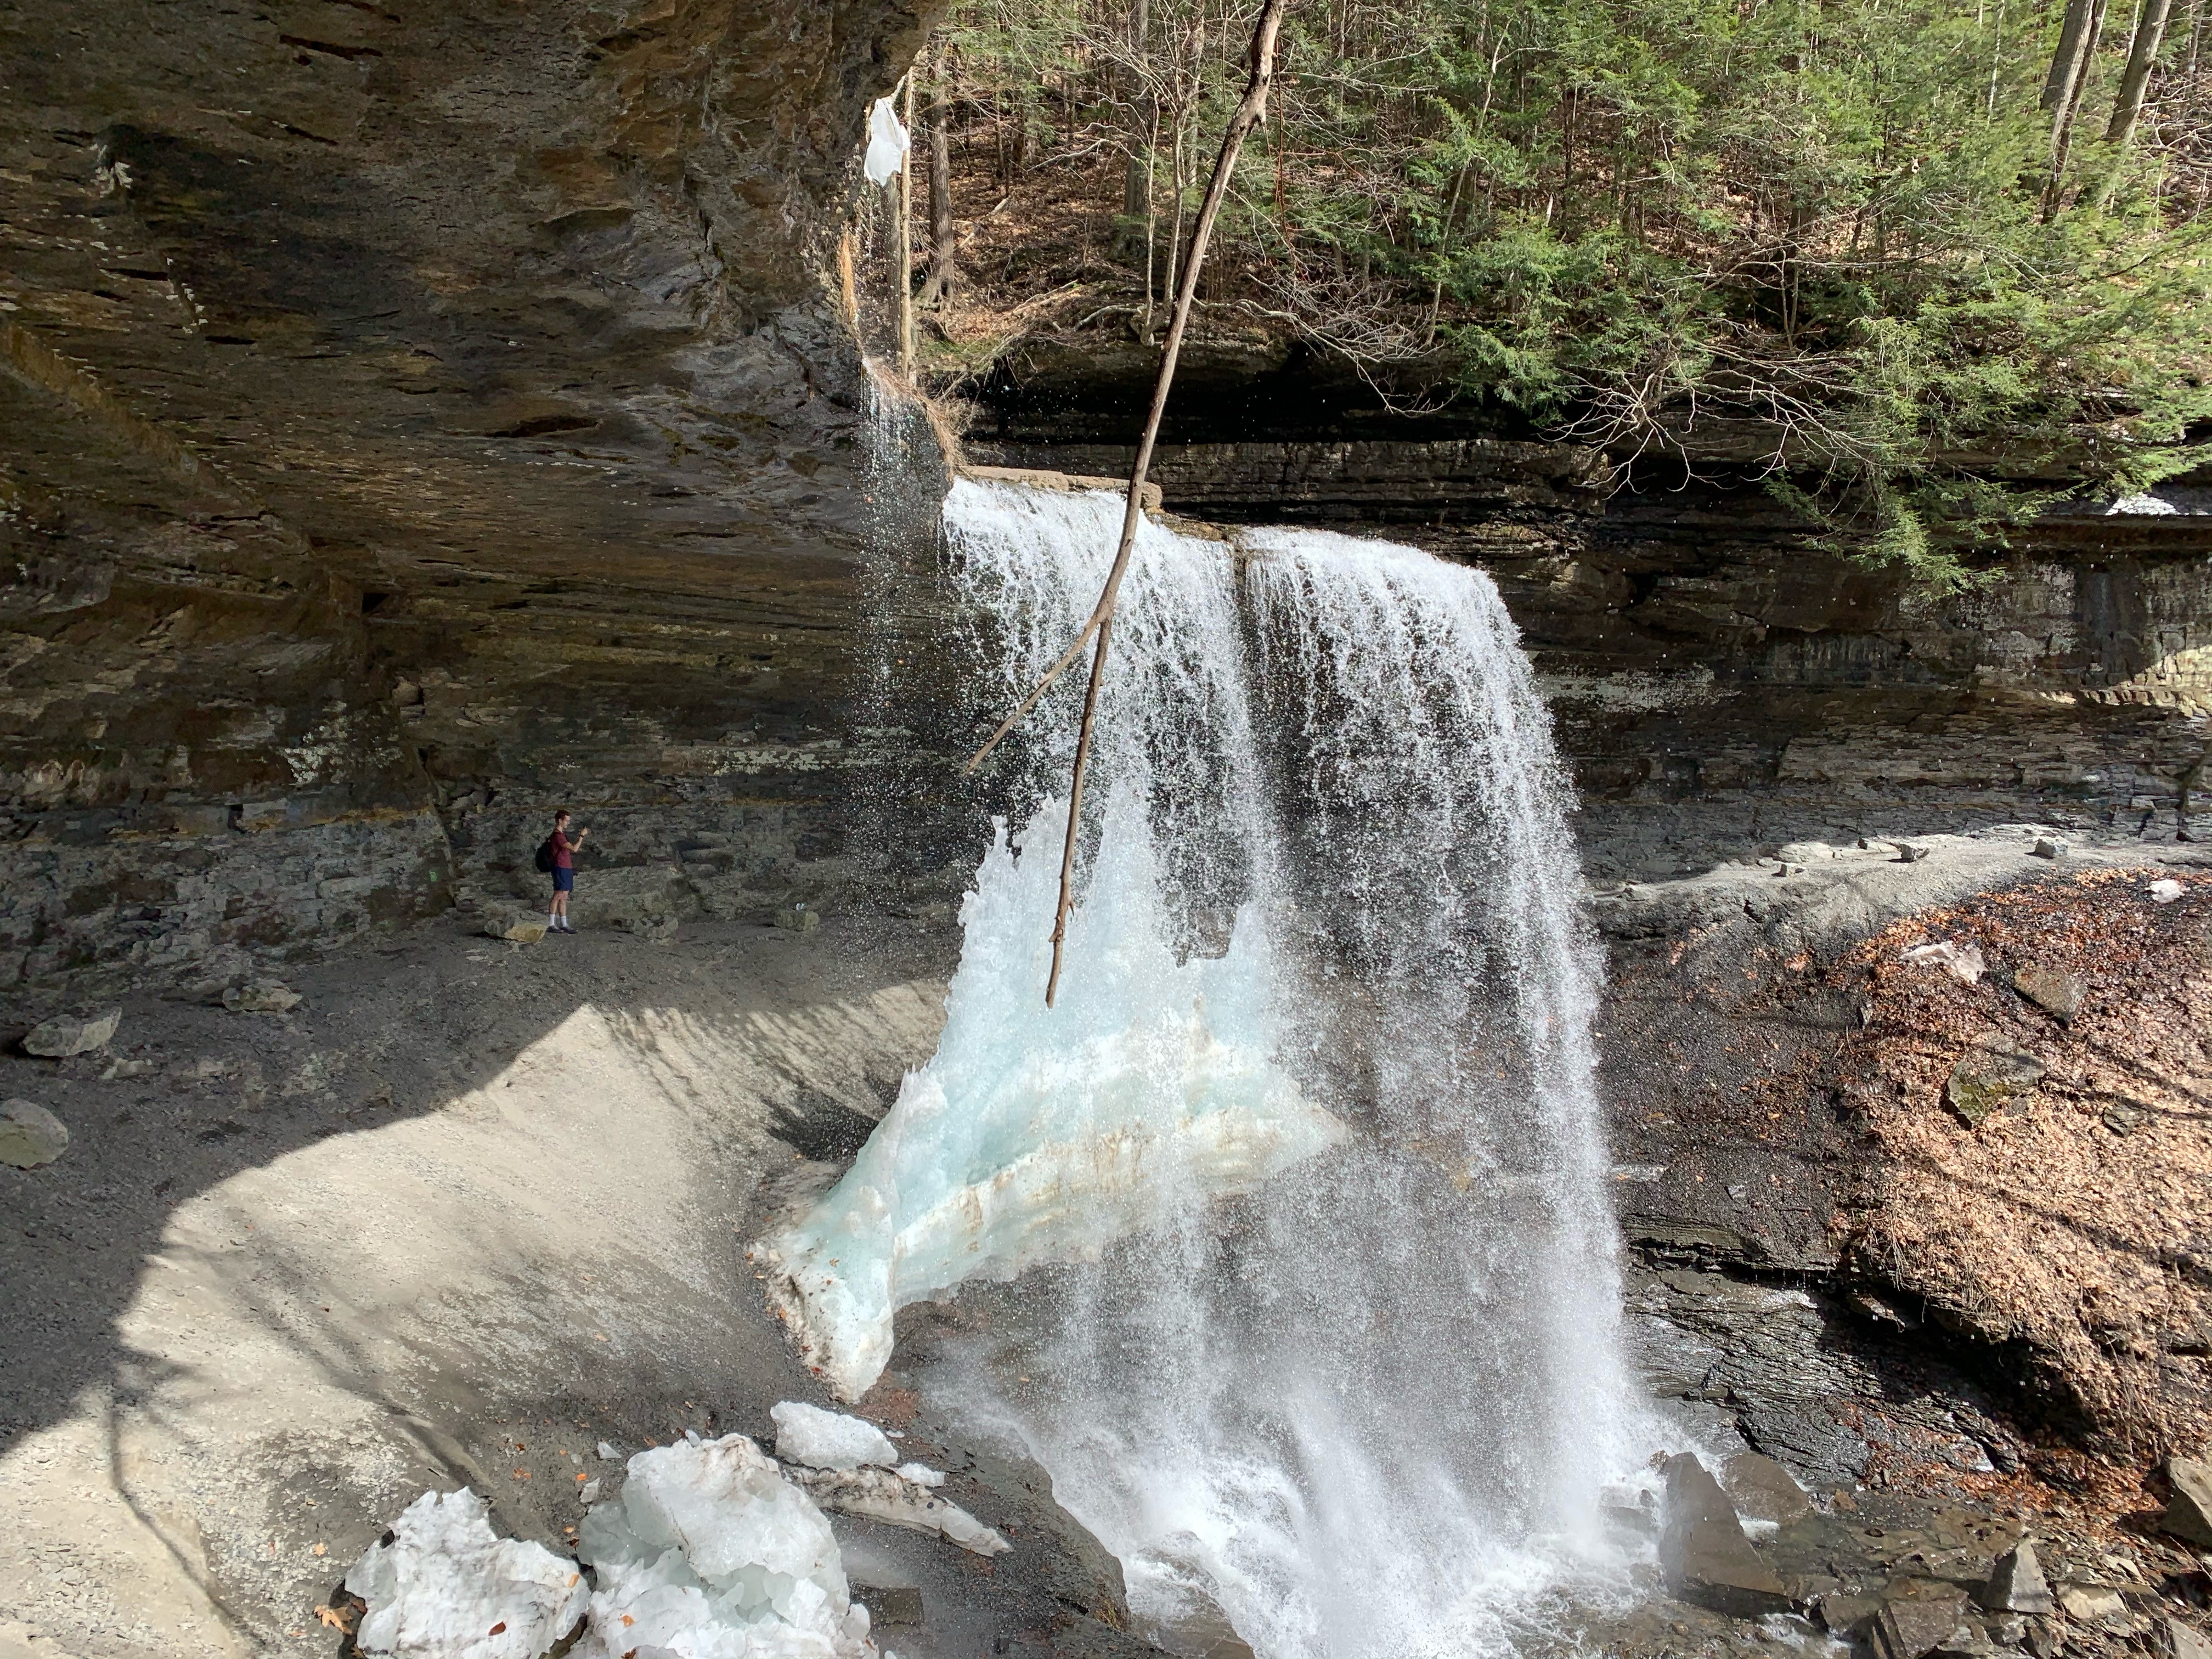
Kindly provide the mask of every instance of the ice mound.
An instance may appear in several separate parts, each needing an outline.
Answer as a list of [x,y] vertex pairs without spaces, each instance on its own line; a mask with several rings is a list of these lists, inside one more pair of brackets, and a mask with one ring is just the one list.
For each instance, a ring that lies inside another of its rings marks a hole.
[[775,1454],[781,1460],[823,1469],[852,1470],[865,1465],[892,1466],[898,1462],[898,1451],[881,1430],[862,1419],[799,1401],[782,1401],[770,1410],[776,1430]]
[[978,1276],[1006,1280],[1044,1261],[1095,1260],[1104,1246],[1205,1198],[1243,1192],[1340,1139],[1345,1129],[1275,1065],[1265,930],[1242,916],[1221,957],[1177,959],[1143,805],[1129,791],[1115,792],[1086,893],[1072,916],[1058,1007],[1043,1006],[1066,803],[1047,803],[1016,845],[1001,819],[963,910],[963,955],[947,998],[947,1021],[936,1056],[912,1074],[848,1173],[795,1227],[769,1241],[774,1292],[800,1349],[843,1399],[864,1394],[890,1358],[895,1310]]
[[590,1511],[580,1528],[581,1557],[594,1567],[599,1586],[590,1599],[590,1626],[574,1659],[611,1659],[660,1650],[678,1659],[873,1659],[866,1611],[852,1604],[838,1547],[823,1513],[748,1437],[733,1434],[714,1441],[690,1440],[635,1455],[619,1501]]
[[385,1540],[371,1547],[346,1574],[345,1587],[368,1604],[356,1639],[362,1652],[447,1659],[535,1659],[575,1626],[585,1613],[589,1591],[574,1564],[532,1542],[497,1539],[489,1522],[487,1501],[465,1488],[449,1494],[425,1492],[400,1516]]

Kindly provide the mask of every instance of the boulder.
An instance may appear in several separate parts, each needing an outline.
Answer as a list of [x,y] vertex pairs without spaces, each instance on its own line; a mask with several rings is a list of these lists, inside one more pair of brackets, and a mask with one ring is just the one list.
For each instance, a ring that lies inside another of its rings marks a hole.
[[58,1017],[38,1024],[21,1040],[25,1053],[41,1057],[64,1058],[98,1050],[112,1038],[120,1023],[119,1009],[84,1018]]
[[2025,1539],[1996,1559],[1990,1578],[1976,1595],[1980,1606],[1987,1611],[2047,1618],[2054,1609],[2054,1601],[2032,1541]]
[[2166,1615],[2160,1620],[2160,1633],[2166,1659],[2212,1659],[2212,1639],[2177,1619]]
[[1968,986],[1978,984],[1986,970],[1986,960],[1978,944],[1971,942],[1962,945],[1951,939],[1912,945],[1902,952],[1900,959],[1910,965],[1941,967],[1959,982]]
[[2185,890],[2181,883],[2171,878],[2163,878],[2151,883],[2146,890],[2148,897],[2155,903],[2164,905],[2177,902],[2184,896]]
[[1972,1632],[1966,1624],[1967,1598],[1964,1591],[1923,1581],[1908,1583],[1902,1594],[1886,1595],[1879,1611],[1866,1627],[1867,1644],[1875,1659],[1922,1659],[1942,1650],[1972,1643]]
[[893,1625],[918,1626],[924,1622],[924,1609],[921,1589],[911,1584],[873,1585],[854,1579],[851,1585],[854,1597],[868,1608],[872,1627]]
[[1740,1516],[1784,1525],[1811,1512],[1810,1498],[1785,1468],[1771,1459],[1755,1453],[1743,1453],[1730,1457],[1723,1463],[1721,1483]]
[[656,865],[600,866],[580,872],[570,909],[580,927],[610,927],[650,938],[672,937],[680,908],[679,890],[688,891],[679,871],[672,866]]
[[70,1139],[67,1128],[50,1110],[27,1100],[17,1098],[0,1103],[0,1162],[22,1170],[36,1167],[55,1161],[66,1150]]
[[511,910],[501,910],[489,914],[483,925],[483,933],[493,938],[524,944],[539,943],[545,938],[548,929],[547,918],[543,915]]
[[2202,1549],[2212,1549],[2212,1463],[2176,1455],[2169,1458],[2166,1469],[2172,1493],[2167,1507],[2159,1523],[2161,1529]]
[[237,1012],[278,1014],[289,1012],[304,1000],[301,994],[275,980],[255,980],[226,988],[222,1000],[225,1008]]
[[819,926],[820,919],[819,912],[803,904],[785,908],[780,908],[774,913],[773,921],[776,927],[790,931],[804,933],[812,931]]
[[1990,1036],[1962,1055],[1955,1064],[1945,1088],[1945,1103],[1970,1127],[1976,1127],[2007,1099],[2033,1088],[2044,1075],[2044,1067],[2025,1049],[2007,1036]]
[[1835,1591],[1820,1595],[1814,1606],[1821,1626],[1836,1637],[1847,1637],[1878,1614],[1881,1605],[1879,1597],[1856,1592]]
[[1779,1578],[1760,1557],[1743,1532],[1734,1507],[1718,1483],[1692,1454],[1680,1454],[1668,1459],[1663,1468],[1667,1483],[1667,1516],[1660,1543],[1660,1559],[1672,1594],[1680,1600],[1734,1617],[1753,1618],[1790,1611],[1790,1600]]
[[2063,841],[2050,837],[2038,837],[2030,850],[2033,856],[2054,860],[2065,857],[2069,850],[2068,844]]
[[2063,1022],[2069,1022],[2078,1011],[2088,987],[2082,976],[2045,964],[2031,963],[2018,969],[2013,977],[2014,988],[2022,996]]
[[2068,1583],[2059,1586],[2056,1595],[2059,1606],[2069,1618],[2082,1623],[2118,1622],[2129,1617],[2126,1604],[2119,1592],[2112,1587],[2089,1583]]

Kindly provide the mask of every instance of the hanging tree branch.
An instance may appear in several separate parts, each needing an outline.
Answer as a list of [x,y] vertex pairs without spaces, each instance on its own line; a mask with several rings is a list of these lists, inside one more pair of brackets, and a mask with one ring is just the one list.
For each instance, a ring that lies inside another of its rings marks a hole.
[[1243,143],[1265,113],[1285,0],[1264,0],[1249,54],[1250,76],[1246,92],[1229,122],[1209,187],[1201,205],[1184,261],[1155,390],[1133,465],[1119,543],[1098,602],[1075,641],[968,763],[969,773],[1039,700],[1094,635],[1096,639],[1074,758],[1046,1004],[1054,1006],[1062,967],[1065,937],[1073,900],[1073,884],[1082,801],[1097,710],[1119,592],[1141,520],[1143,492],[1211,233],[1228,190]]

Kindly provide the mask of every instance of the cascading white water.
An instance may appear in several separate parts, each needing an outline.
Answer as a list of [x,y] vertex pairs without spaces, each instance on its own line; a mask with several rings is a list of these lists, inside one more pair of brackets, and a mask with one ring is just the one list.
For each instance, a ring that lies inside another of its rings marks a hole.
[[[1036,809],[1022,836],[1000,831],[963,911],[966,940],[939,1054],[915,1075],[846,1179],[775,1248],[800,1340],[847,1393],[865,1389],[890,1356],[891,1312],[966,1280],[1026,1273],[1012,1310],[932,1385],[1025,1441],[1066,1505],[1123,1560],[1135,1609],[1170,1634],[1218,1607],[1266,1659],[1478,1654],[1508,1645],[1552,1592],[1607,1578],[1597,1496],[1649,1443],[1619,1354],[1617,1281],[1589,1037],[1595,982],[1559,768],[1525,658],[1488,579],[1409,549],[1308,532],[1252,532],[1237,549],[1146,525],[1123,591],[1094,765],[1098,811],[1057,1009],[1042,1006],[1065,803],[1058,799],[1080,696],[1075,680],[1037,710],[1027,750]],[[962,481],[945,505],[951,581],[981,623],[974,646],[1010,705],[1080,627],[1112,555],[1120,500]]]

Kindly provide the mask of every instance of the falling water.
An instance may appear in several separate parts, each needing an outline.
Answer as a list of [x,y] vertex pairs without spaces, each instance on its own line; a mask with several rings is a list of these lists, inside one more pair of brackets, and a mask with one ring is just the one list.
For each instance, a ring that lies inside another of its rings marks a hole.
[[[1041,1002],[1079,685],[1047,699],[1010,764],[1026,779],[1026,829],[1000,827],[963,914],[967,939],[942,1041],[838,1188],[776,1246],[801,1340],[849,1393],[866,1388],[889,1357],[890,1312],[962,1283],[1024,1275],[1018,1296],[932,1384],[1024,1442],[1053,1476],[1056,1495],[1123,1560],[1135,1609],[1171,1638],[1221,1612],[1265,1659],[1479,1654],[1509,1648],[1562,1595],[1601,1589],[1617,1569],[1598,1522],[1599,1493],[1647,1445],[1620,1355],[1618,1288],[1590,1044],[1595,963],[1578,915],[1565,787],[1525,657],[1488,578],[1402,547],[1308,532],[1250,532],[1236,548],[1146,525],[1125,589],[1104,695],[1085,872],[1060,1007]],[[1011,705],[1073,636],[1095,598],[1119,527],[1119,499],[962,481],[945,505],[951,579],[978,629],[971,642],[996,708]]]

